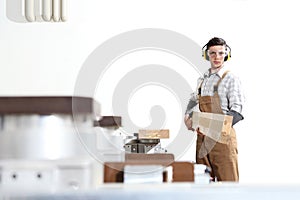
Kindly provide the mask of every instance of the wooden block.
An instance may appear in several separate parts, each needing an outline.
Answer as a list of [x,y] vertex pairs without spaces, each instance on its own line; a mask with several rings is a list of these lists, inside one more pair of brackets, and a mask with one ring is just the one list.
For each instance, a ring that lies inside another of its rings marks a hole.
[[169,130],[167,129],[163,129],[159,130],[139,130],[139,139],[154,139],[165,138],[169,138]]
[[194,164],[190,162],[175,162],[172,164],[173,170],[173,182],[194,182]]
[[193,114],[192,119],[193,123],[192,127],[195,129],[199,128],[200,132],[218,142],[223,143],[227,143],[230,138],[230,136],[232,125],[232,121],[233,117],[228,115],[219,114],[203,112],[193,112]]
[[[161,165],[165,167],[170,166],[174,167],[173,168],[173,178],[172,182],[193,182],[194,180],[194,164],[190,162],[181,162],[183,161],[177,162],[176,161],[169,163],[171,162],[166,162],[162,160],[152,160],[145,162],[132,161],[118,162],[108,162],[104,163],[104,175],[103,179],[104,183],[115,183],[117,182],[122,183],[124,180],[124,167],[127,165]],[[167,180],[165,176],[164,181],[165,183]]]

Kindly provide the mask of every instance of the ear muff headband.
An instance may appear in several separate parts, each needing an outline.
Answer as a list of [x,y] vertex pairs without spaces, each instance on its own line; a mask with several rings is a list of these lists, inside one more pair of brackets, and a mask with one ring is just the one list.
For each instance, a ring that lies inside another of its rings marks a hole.
[[[207,50],[208,50],[207,48],[207,44],[205,44],[202,49],[202,56],[205,60],[209,61],[209,58]],[[229,49],[228,54],[224,57],[224,61],[228,61],[231,57],[231,50],[230,46],[229,46],[226,44],[225,45],[227,50],[227,48]]]

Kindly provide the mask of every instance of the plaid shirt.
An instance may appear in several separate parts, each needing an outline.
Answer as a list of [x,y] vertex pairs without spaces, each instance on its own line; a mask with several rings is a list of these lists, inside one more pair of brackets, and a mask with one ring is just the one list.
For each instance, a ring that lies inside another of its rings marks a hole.
[[[237,112],[242,113],[242,109],[244,102],[244,95],[242,91],[240,79],[230,72],[228,72],[224,79],[220,83],[218,89],[218,94],[220,98],[220,104],[224,114],[231,110],[233,110]],[[210,74],[210,69],[203,75],[205,76],[199,78],[197,84],[197,88],[195,92],[191,94],[191,96],[185,113],[191,115],[194,110],[195,112],[195,108],[199,110],[196,106],[199,102],[198,90],[202,82],[201,91],[201,96],[213,96],[214,92],[214,87],[225,72],[224,67],[217,72],[218,73]]]

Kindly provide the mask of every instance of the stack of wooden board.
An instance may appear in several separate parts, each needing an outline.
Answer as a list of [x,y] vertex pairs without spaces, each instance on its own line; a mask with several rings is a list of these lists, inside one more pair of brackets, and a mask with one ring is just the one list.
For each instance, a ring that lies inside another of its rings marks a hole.
[[193,122],[192,126],[196,131],[197,127],[201,133],[213,139],[218,142],[223,143],[227,143],[230,136],[231,131],[232,127],[232,121],[233,117],[228,115],[219,114],[203,112],[193,112],[192,121]]

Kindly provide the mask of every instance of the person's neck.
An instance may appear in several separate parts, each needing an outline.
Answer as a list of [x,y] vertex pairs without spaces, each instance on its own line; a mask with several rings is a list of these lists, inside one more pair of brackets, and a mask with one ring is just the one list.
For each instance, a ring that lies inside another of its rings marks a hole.
[[217,68],[210,68],[210,74],[218,73],[224,66],[223,64],[222,66],[221,66]]

